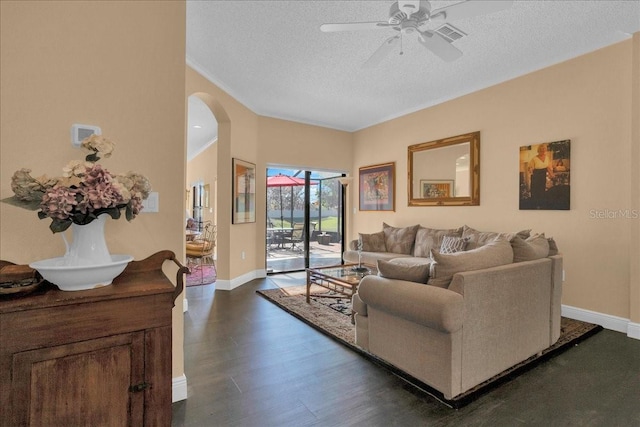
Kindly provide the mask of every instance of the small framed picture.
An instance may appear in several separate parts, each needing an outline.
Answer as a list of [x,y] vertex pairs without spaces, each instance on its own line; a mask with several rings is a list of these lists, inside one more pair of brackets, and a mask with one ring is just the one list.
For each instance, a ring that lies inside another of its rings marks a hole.
[[359,168],[359,209],[362,211],[395,211],[395,162],[387,163],[369,166]]
[[256,186],[255,180],[256,170],[256,165],[233,157],[232,162],[233,180],[232,197],[233,209],[232,224],[251,223],[256,222],[256,208],[255,204]]
[[421,198],[425,199],[438,198],[446,198],[455,197],[454,182],[453,180],[420,180],[420,192]]

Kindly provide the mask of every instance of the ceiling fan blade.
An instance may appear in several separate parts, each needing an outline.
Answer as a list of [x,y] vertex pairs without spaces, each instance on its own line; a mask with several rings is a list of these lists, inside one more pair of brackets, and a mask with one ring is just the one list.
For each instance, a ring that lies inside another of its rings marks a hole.
[[323,32],[335,32],[346,31],[363,30],[367,30],[387,28],[391,26],[388,22],[360,22],[358,23],[328,23],[320,25],[320,30]]
[[432,19],[443,19],[449,21],[453,21],[501,11],[509,8],[513,5],[513,0],[487,1],[467,0],[462,2],[441,8],[433,10],[431,14]]
[[396,35],[389,38],[382,44],[362,66],[362,68],[373,68],[377,66],[385,57],[387,57],[397,43],[400,39],[400,35]]
[[437,33],[430,31],[425,31],[420,33],[418,40],[421,44],[445,61],[450,62],[455,60],[462,56],[462,52]]

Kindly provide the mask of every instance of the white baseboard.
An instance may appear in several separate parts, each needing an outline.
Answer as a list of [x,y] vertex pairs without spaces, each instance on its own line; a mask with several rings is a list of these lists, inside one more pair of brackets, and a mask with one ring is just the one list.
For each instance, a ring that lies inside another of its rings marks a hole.
[[640,324],[630,322],[630,320],[616,316],[601,313],[588,310],[565,305],[562,305],[561,315],[566,317],[582,321],[600,325],[607,329],[627,334],[627,336],[631,338],[640,339]]
[[231,290],[236,288],[255,279],[260,278],[266,277],[266,269],[259,269],[245,274],[230,280],[216,280],[215,285],[217,290]]
[[172,380],[172,403],[187,399],[187,379],[184,374],[179,377],[174,377]]

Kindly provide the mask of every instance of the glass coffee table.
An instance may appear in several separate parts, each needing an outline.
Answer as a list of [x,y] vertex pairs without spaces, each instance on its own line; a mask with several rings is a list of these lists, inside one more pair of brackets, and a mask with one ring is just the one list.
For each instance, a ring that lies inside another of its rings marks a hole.
[[355,271],[356,264],[346,264],[334,266],[313,268],[307,269],[306,300],[308,304],[310,301],[310,290],[312,285],[317,285],[333,291],[340,295],[333,296],[337,298],[343,296],[351,296],[355,293],[362,278],[368,275],[378,273],[375,267],[368,265],[362,265],[367,269],[363,271]]

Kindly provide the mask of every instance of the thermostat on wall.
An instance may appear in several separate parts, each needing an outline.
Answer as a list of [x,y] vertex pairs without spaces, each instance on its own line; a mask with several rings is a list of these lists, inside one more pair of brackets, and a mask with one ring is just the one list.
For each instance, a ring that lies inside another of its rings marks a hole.
[[96,126],[80,124],[74,124],[71,128],[71,139],[73,147],[80,147],[82,141],[86,138],[94,134],[101,135],[101,131],[100,127]]

